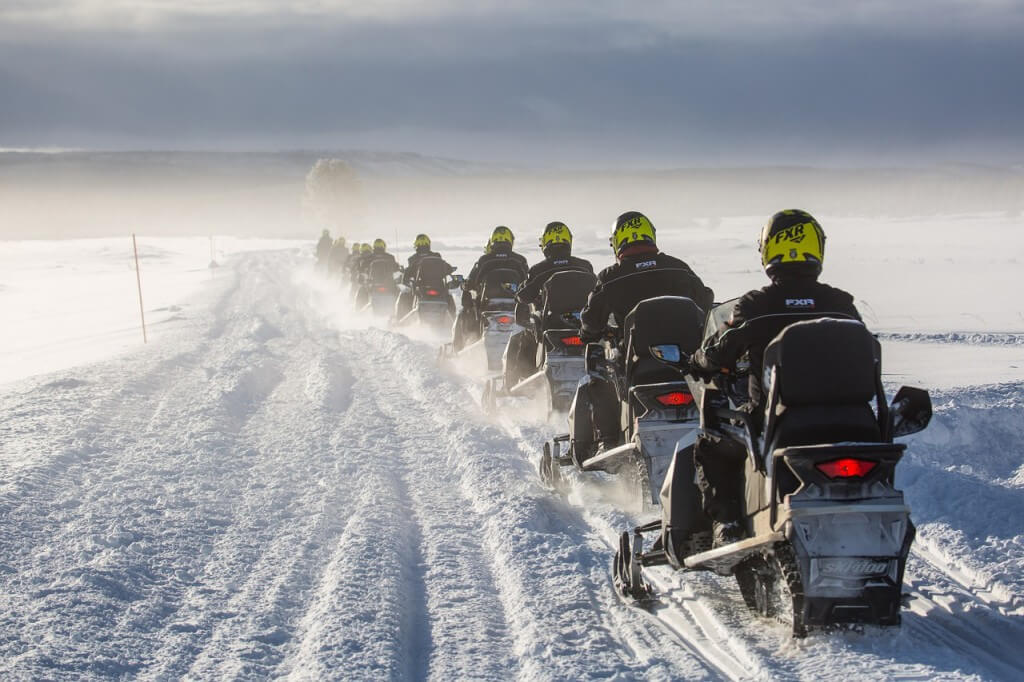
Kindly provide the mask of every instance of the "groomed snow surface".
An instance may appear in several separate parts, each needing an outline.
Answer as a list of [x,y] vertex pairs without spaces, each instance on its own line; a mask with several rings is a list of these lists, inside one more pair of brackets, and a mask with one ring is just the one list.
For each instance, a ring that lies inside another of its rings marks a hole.
[[[115,294],[97,298],[109,271],[88,273],[89,258],[66,257],[79,293],[81,342],[44,330],[4,336],[9,358],[0,388],[0,677],[8,679],[240,679],[272,677],[342,679],[1019,679],[1024,666],[1024,381],[1002,368],[1021,364],[1022,344],[956,336],[959,326],[890,327],[885,343],[907,348],[906,363],[886,362],[894,382],[910,374],[933,390],[936,418],[912,443],[898,474],[919,530],[905,581],[909,599],[900,630],[821,634],[794,641],[782,625],[749,617],[731,578],[652,571],[662,602],[650,611],[621,602],[611,586],[610,561],[617,532],[649,517],[618,509],[610,480],[576,478],[568,500],[541,488],[534,470],[542,441],[564,428],[522,408],[491,420],[478,407],[480,379],[472,370],[437,366],[438,339],[402,334],[352,314],[337,287],[312,272],[309,244],[237,243],[212,274],[206,270],[208,243],[199,239],[166,241],[166,272],[151,272],[153,336],[148,346],[130,340],[131,312],[106,319]],[[37,267],[44,283],[43,243],[4,246],[11,269],[0,300],[27,305],[26,274]],[[970,383],[948,373],[929,384],[929,366],[941,369],[948,352],[969,363],[995,348],[1001,353]],[[116,304],[132,309],[134,274],[120,262]],[[77,245],[128,259],[112,241]]]

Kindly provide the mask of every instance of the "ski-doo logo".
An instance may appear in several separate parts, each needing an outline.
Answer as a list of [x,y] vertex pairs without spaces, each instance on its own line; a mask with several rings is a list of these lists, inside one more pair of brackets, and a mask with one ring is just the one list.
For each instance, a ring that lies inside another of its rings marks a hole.
[[829,576],[840,577],[867,576],[875,576],[885,574],[889,567],[889,562],[869,559],[828,559],[821,561],[820,567],[821,573]]
[[555,265],[566,265],[570,261],[562,259],[564,260],[557,260],[553,261],[554,266]]
[[791,308],[800,308],[802,309],[815,308],[815,300],[812,298],[794,298],[790,299],[786,299],[785,302],[786,307]]
[[636,263],[635,268],[639,270],[652,268],[657,266],[657,260],[650,260],[648,261],[644,261]]

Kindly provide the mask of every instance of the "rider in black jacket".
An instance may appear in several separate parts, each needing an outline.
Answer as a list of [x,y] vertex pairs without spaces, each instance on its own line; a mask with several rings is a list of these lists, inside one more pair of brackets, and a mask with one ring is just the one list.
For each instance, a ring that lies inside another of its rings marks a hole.
[[[763,415],[763,355],[766,347],[786,326],[799,321],[824,317],[859,320],[860,316],[849,293],[817,281],[822,269],[825,235],[819,223],[809,214],[800,210],[786,210],[775,214],[763,228],[759,244],[763,266],[771,281],[770,285],[749,292],[738,301],[729,320],[693,357],[691,363],[694,373],[710,376],[735,373],[739,359],[746,357],[749,362],[748,389],[750,401],[743,409],[751,414],[755,426],[759,431]],[[712,517],[716,547],[740,539],[740,501],[742,496],[744,451],[728,442],[702,437],[696,444],[694,458],[705,511]]]
[[[416,281],[421,262],[426,258],[441,258],[440,254],[431,250],[431,241],[428,235],[420,233],[416,236],[414,242],[414,253],[409,256],[407,265],[403,272],[402,283],[406,288],[399,296],[396,302],[396,319],[400,320],[411,311],[414,301],[414,293],[412,289]],[[442,271],[446,270],[445,275],[451,274],[456,268],[444,262]],[[450,295],[446,293],[450,311],[454,316],[454,301]]]
[[[664,295],[684,296],[692,299],[702,310],[708,310],[713,302],[713,293],[685,262],[660,252],[657,246],[654,226],[644,214],[632,211],[620,215],[615,224],[610,241],[618,262],[600,272],[597,283],[581,315],[581,337],[584,342],[595,342],[607,336],[621,344],[623,319],[641,300]],[[585,456],[588,447],[592,455],[598,442],[606,447],[617,445],[620,436],[618,399],[613,385],[599,376],[588,374],[588,382],[577,389],[588,391],[595,442],[591,443],[576,443],[575,447]],[[609,326],[609,316],[615,322],[614,326]]]
[[479,258],[465,280],[462,298],[462,307],[453,329],[453,347],[458,351],[468,342],[481,323],[477,306],[482,297],[482,285],[486,283],[486,275],[496,269],[511,269],[518,273],[518,285],[525,279],[529,269],[527,260],[520,254],[513,251],[514,235],[507,226],[499,226],[494,229],[486,247],[485,254]]
[[[516,294],[517,304],[527,306],[531,304],[540,306],[544,284],[557,272],[574,271],[593,273],[593,265],[588,261],[571,255],[573,237],[568,227],[563,222],[555,221],[547,224],[540,238],[539,243],[545,258],[530,268],[525,283]],[[528,376],[536,367],[535,359],[538,339],[534,330],[524,329],[510,336],[506,352],[505,381],[509,387],[519,379]]]

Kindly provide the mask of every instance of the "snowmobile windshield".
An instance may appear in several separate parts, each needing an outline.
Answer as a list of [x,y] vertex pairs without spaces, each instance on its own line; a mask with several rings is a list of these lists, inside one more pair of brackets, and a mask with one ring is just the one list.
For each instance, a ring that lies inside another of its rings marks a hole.
[[704,339],[706,340],[715,335],[730,318],[735,307],[740,298],[739,296],[714,306],[707,315],[704,331]]

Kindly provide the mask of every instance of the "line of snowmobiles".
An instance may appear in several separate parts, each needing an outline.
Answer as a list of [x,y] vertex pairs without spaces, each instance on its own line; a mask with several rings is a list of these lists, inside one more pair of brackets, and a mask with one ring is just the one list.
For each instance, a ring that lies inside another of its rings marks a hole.
[[[484,409],[495,411],[502,400],[547,395],[549,415],[566,413],[569,431],[544,442],[539,464],[541,481],[555,490],[566,490],[565,468],[617,478],[631,494],[634,508],[657,518],[621,532],[612,565],[614,587],[623,598],[642,605],[658,599],[643,573],[658,567],[735,576],[743,602],[755,614],[784,621],[795,636],[848,624],[899,625],[903,576],[915,530],[902,492],[895,487],[895,471],[906,447],[894,439],[923,430],[932,417],[928,392],[903,386],[888,403],[881,379],[881,350],[877,341],[860,322],[825,318],[789,324],[766,349],[764,359],[766,396],[763,420],[742,408],[748,402],[744,366],[710,380],[694,376],[689,363],[692,354],[728,319],[736,300],[724,302],[705,314],[691,299],[667,295],[642,301],[624,318],[620,342],[582,343],[579,317],[595,278],[589,273],[562,272],[551,277],[539,306],[515,305],[520,274],[496,268],[471,295],[475,313],[455,322],[452,342],[441,348],[441,358],[477,359],[487,370],[482,399]],[[742,539],[716,547],[697,484],[694,448],[699,439],[727,439],[744,451]],[[578,388],[596,379],[614,388],[619,410],[618,440],[595,445],[588,393]],[[438,300],[441,289],[414,289],[412,306],[400,321],[444,320],[452,307]]]
[[407,286],[400,283],[404,274],[401,270],[396,272],[385,262],[371,262],[367,272],[355,276],[351,287],[353,304],[357,312],[388,320],[392,327],[423,327],[443,334],[449,327],[454,317],[455,306],[451,291],[459,289],[463,282],[462,276],[453,274],[451,266],[438,256],[421,259],[416,275]]
[[[931,401],[925,390],[903,386],[888,404],[881,380],[881,350],[877,341],[860,322],[826,318],[789,324],[768,347],[764,356],[766,399],[763,430],[755,427],[754,415],[739,408],[748,401],[743,370],[705,382],[690,373],[689,356],[728,319],[736,301],[719,304],[706,315],[689,299],[667,296],[641,301],[625,320],[621,347],[607,342],[585,346],[583,383],[596,376],[613,384],[620,403],[620,442],[594,449],[586,394],[577,392],[568,414],[569,432],[545,442],[538,469],[543,482],[555,490],[566,488],[562,468],[616,475],[632,491],[642,511],[658,513],[659,518],[622,532],[612,566],[615,589],[626,599],[643,605],[657,599],[643,572],[659,565],[682,571],[701,570],[735,576],[744,602],[755,614],[784,621],[795,635],[850,624],[899,625],[904,570],[915,531],[903,493],[895,487],[895,471],[906,446],[893,440],[923,430],[931,419]],[[693,451],[698,438],[729,439],[745,450],[743,540],[714,548],[710,520],[702,509]]]

